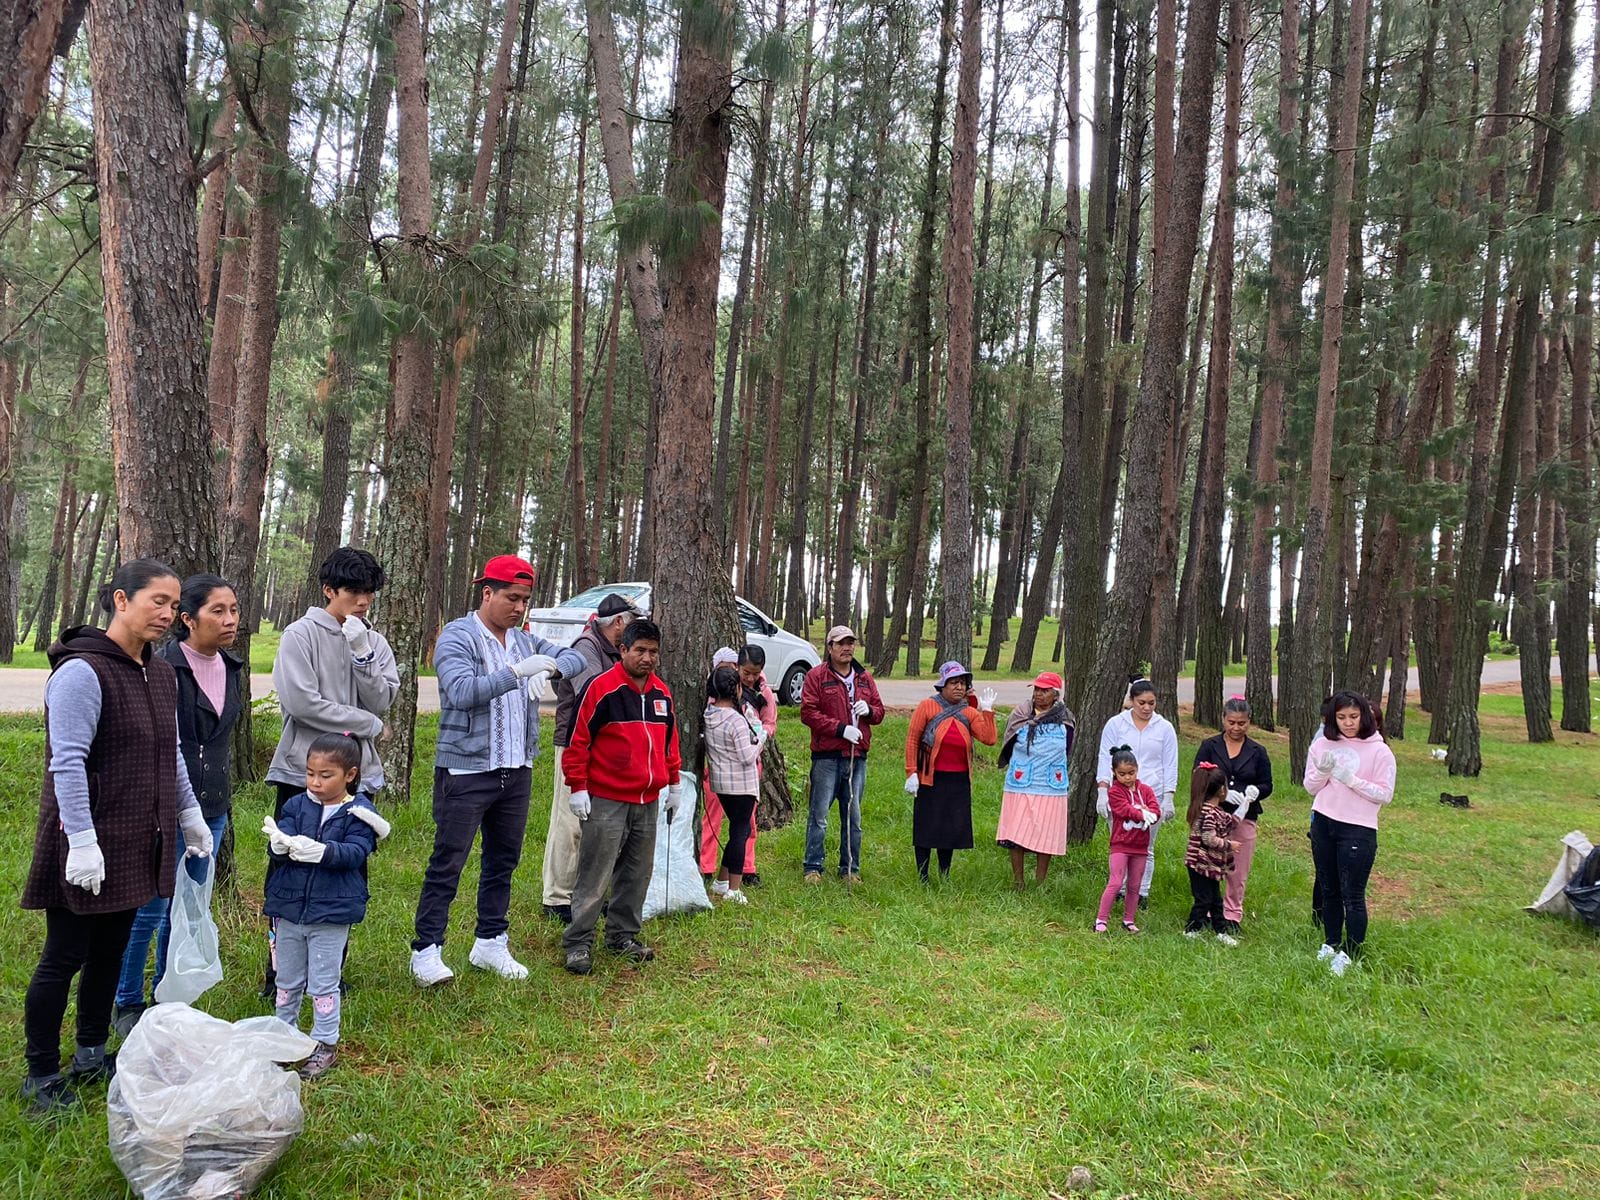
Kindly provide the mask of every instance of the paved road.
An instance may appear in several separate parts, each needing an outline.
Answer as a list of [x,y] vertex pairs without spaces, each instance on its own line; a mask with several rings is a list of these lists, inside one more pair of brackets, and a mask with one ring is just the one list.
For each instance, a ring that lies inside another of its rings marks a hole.
[[[0,670],[0,713],[37,712],[43,707],[43,692],[48,673],[45,669],[12,668]],[[886,704],[894,708],[911,708],[930,693],[932,684],[930,679],[886,679],[879,682],[880,691]],[[1483,685],[1515,684],[1520,681],[1519,665],[1515,660],[1493,659],[1484,663]],[[1031,687],[1026,681],[1006,680],[995,682],[1000,706],[1007,708],[1022,702],[1031,695]],[[419,711],[435,713],[438,709],[437,680],[430,675],[419,679]],[[252,678],[252,690],[257,699],[272,691],[270,674],[254,674]],[[1178,687],[1180,704],[1190,704],[1193,700],[1193,681],[1182,677]],[[1225,693],[1243,692],[1245,686],[1242,678],[1225,679]],[[1414,691],[1417,686],[1417,671],[1412,668],[1408,686]]]

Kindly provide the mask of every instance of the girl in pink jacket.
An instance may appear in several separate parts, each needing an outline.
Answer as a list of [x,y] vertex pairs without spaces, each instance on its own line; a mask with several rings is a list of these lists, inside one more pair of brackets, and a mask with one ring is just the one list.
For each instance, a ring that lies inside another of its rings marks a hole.
[[1129,934],[1141,932],[1133,919],[1137,906],[1137,882],[1149,847],[1151,827],[1160,819],[1160,804],[1154,791],[1139,779],[1139,764],[1131,749],[1125,745],[1110,748],[1112,782],[1107,790],[1107,801],[1110,813],[1109,882],[1101,898],[1095,928],[1096,933],[1106,933],[1115,896],[1132,879],[1135,886],[1126,886],[1123,926]]
[[1376,856],[1378,813],[1394,797],[1396,760],[1378,730],[1372,707],[1359,694],[1340,690],[1322,705],[1323,731],[1309,747],[1303,785],[1313,798],[1310,838],[1319,887],[1325,940],[1317,956],[1337,975],[1342,975],[1359,952],[1367,930],[1366,886]]

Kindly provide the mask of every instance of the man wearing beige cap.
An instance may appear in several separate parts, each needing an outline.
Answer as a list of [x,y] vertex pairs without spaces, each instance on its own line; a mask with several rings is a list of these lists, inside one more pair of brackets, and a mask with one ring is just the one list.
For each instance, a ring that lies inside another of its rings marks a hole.
[[861,801],[872,728],[884,719],[884,707],[873,678],[854,661],[855,633],[842,624],[827,631],[825,661],[807,673],[802,690],[801,719],[811,732],[811,761],[808,818],[804,858],[804,878],[809,885],[821,882],[828,812],[837,796],[841,815],[840,876],[848,882],[859,881],[861,842]]

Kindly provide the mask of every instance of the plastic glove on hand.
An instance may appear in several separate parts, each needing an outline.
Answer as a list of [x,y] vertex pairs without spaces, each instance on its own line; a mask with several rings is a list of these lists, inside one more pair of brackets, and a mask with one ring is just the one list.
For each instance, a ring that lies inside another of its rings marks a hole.
[[870,715],[870,705],[865,700],[857,699],[852,706],[852,712],[854,716],[859,717]]
[[978,706],[981,712],[993,712],[997,698],[997,690],[992,687],[986,687],[979,693]]
[[283,834],[272,816],[263,817],[262,832],[269,839],[269,852],[282,856],[289,855],[290,845],[289,835]]
[[[69,837],[69,848],[64,872],[67,883],[98,895],[105,876],[105,862],[94,831],[90,830]],[[71,845],[74,840],[80,841],[81,845]]]
[[1252,784],[1247,786],[1244,790],[1244,796],[1246,801],[1253,804],[1259,799],[1260,793],[1258,786]]
[[1110,820],[1110,813],[1107,788],[1097,788],[1096,810],[1098,817],[1103,820]]
[[357,658],[365,658],[372,652],[370,630],[362,618],[353,614],[346,617],[342,623],[341,631],[347,642],[352,655]]
[[666,807],[669,824],[686,802],[692,806],[697,781],[695,774],[683,770],[677,783],[670,786],[662,792],[662,798]]
[[852,725],[848,725],[843,728],[842,737],[853,746],[859,744],[862,739],[862,731],[856,726]]
[[528,678],[541,674],[550,674],[557,671],[557,663],[553,657],[541,654],[533,654],[513,664],[511,669],[518,678]]
[[179,825],[185,845],[185,857],[207,857],[213,852],[214,847],[212,834],[199,807],[197,806],[179,812]]
[[581,821],[585,820],[589,817],[592,807],[589,793],[585,790],[580,790],[569,793],[569,807],[574,816]]
[[919,787],[919,777],[914,773],[908,775],[904,787],[905,792],[910,795],[915,795]]
[[293,861],[307,863],[320,863],[325,853],[326,845],[306,835],[295,835],[289,838],[290,857]]
[[1244,793],[1233,789],[1229,789],[1226,794],[1226,803],[1237,808],[1241,813],[1247,806],[1247,801]]
[[1160,804],[1160,819],[1172,819],[1175,815],[1175,803],[1173,793],[1166,793],[1161,797]]
[[1332,752],[1326,750],[1319,755],[1314,764],[1317,770],[1324,775],[1331,775],[1336,761]]
[[1347,765],[1341,762],[1333,766],[1331,773],[1332,778],[1344,785],[1351,786],[1355,781],[1356,777],[1353,770]]

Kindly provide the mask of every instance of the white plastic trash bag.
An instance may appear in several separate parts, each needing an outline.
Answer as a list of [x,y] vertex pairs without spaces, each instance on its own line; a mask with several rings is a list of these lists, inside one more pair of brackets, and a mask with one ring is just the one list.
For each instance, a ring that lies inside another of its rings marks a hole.
[[315,1041],[273,1017],[254,1017],[231,1024],[179,1003],[161,1003],[147,1010],[122,1046],[107,1097],[109,1144],[113,1158],[135,1192],[145,1200],[218,1200],[250,1193],[304,1128],[300,1076],[278,1064],[302,1061],[314,1051]]
[[[658,822],[652,875],[642,909],[643,921],[669,913],[707,910],[712,907],[696,861],[699,825],[694,804],[686,802],[671,824],[667,823],[665,803],[658,805]],[[698,794],[698,780],[692,772],[683,771],[680,777],[692,796]]]
[[1562,838],[1562,854],[1545,888],[1534,902],[1526,907],[1527,911],[1578,919],[1578,915],[1566,897],[1565,886],[1582,867],[1593,848],[1591,841],[1580,831],[1572,831]]
[[184,859],[178,864],[174,893],[170,908],[170,933],[164,972],[153,996],[157,1003],[193,1003],[209,988],[222,979],[223,973],[219,952],[218,931],[210,912],[214,875],[214,854],[199,861],[204,864],[202,878],[197,882],[190,874],[190,859]]

